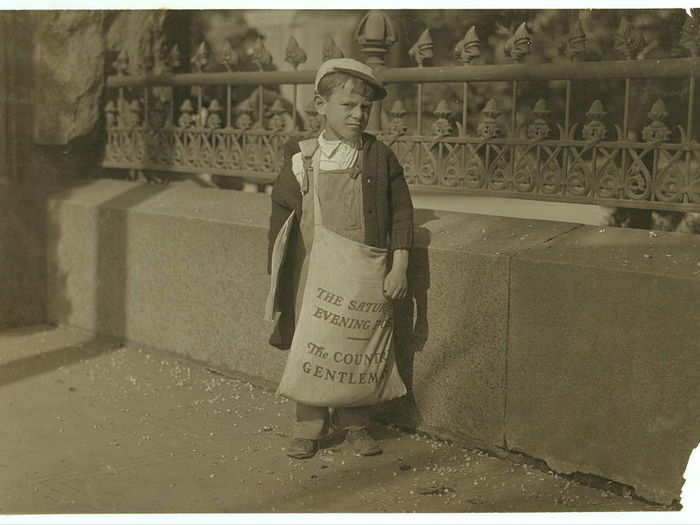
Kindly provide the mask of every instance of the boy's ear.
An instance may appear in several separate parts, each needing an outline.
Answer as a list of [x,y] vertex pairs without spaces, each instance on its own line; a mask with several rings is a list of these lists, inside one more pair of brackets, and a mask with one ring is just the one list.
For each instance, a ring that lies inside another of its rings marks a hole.
[[327,103],[326,99],[317,93],[314,96],[314,104],[317,111],[319,115],[321,115],[325,116],[326,114],[326,109]]

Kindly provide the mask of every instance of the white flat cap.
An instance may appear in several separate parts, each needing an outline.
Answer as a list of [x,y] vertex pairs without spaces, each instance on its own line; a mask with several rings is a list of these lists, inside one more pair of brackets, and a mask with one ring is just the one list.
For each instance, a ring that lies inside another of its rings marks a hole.
[[340,72],[354,76],[363,80],[372,86],[375,94],[372,100],[380,100],[386,97],[387,91],[379,80],[377,80],[371,67],[354,59],[346,58],[329,59],[322,63],[317,72],[314,85],[318,92],[318,85],[322,78],[331,73]]

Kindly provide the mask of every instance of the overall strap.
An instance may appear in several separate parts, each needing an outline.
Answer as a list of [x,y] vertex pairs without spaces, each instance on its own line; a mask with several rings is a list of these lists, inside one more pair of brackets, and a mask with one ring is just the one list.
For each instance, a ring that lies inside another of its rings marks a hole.
[[309,176],[313,169],[312,159],[318,147],[318,138],[313,138],[299,142],[299,146],[301,151],[303,164],[303,170],[301,190],[303,195],[307,194],[309,190]]
[[363,168],[363,164],[364,150],[359,148],[357,160],[351,169],[350,176],[353,180],[359,176]]
[[322,215],[320,204],[320,197],[318,189],[318,183],[320,168],[321,150],[317,149],[310,160],[313,177],[312,181],[313,185],[313,195],[312,195],[314,203],[314,224],[318,226],[323,224]]

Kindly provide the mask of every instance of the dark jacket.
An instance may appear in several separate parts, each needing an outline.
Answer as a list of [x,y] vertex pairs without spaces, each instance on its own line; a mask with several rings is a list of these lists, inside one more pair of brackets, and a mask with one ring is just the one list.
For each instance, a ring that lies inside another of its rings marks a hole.
[[[365,231],[365,244],[381,248],[398,249],[410,249],[413,244],[413,206],[402,168],[395,155],[387,146],[372,135],[363,134],[363,161],[362,184]],[[302,211],[302,198],[300,186],[292,171],[292,156],[300,151],[298,141],[292,140],[285,145],[283,166],[275,182],[272,194],[272,205],[269,230],[268,273],[271,269],[271,258],[273,245],[278,233],[292,210],[296,210],[296,220],[290,235],[299,235],[299,221]],[[281,316],[270,338],[270,344],[279,348],[286,349],[290,347],[294,329],[294,305],[295,291],[292,284],[291,271],[283,266],[281,270],[279,296],[281,308]]]

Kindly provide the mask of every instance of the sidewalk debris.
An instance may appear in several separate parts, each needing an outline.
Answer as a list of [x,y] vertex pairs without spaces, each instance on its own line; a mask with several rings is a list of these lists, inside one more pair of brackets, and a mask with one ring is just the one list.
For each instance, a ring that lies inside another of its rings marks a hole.
[[443,494],[456,491],[453,488],[445,485],[437,481],[434,480],[426,485],[419,486],[417,489],[418,494],[425,495]]

